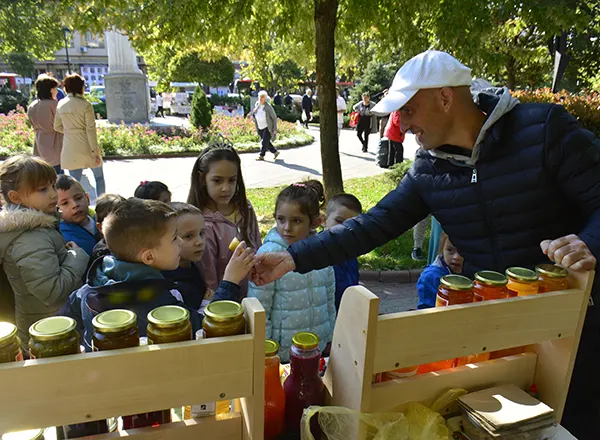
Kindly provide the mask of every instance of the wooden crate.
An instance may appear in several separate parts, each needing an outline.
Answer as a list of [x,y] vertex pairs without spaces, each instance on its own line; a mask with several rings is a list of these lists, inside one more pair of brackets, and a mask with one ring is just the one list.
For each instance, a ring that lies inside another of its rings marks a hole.
[[[363,287],[351,287],[344,293],[333,337],[331,356],[325,378],[325,382],[330,395],[330,404],[367,412],[401,411],[406,403],[415,401],[429,404],[449,388],[481,389],[501,384],[513,383],[526,390],[535,382],[542,401],[555,409],[557,420],[561,419],[594,277],[594,272],[580,273],[570,272],[570,290],[524,297],[378,316],[379,299]],[[372,384],[373,376],[377,373],[446,359],[515,347],[527,345],[527,353],[382,383]]]
[[234,406],[235,411],[225,416],[209,417],[172,423],[154,428],[143,428],[89,437],[95,440],[118,438],[180,440],[204,438],[237,440],[242,439],[263,440],[264,397],[265,313],[257,299],[247,298],[243,302],[249,333],[241,336],[168,344],[144,346],[135,348],[13,363],[0,365],[0,433],[18,430],[64,425],[197,403],[240,398]]

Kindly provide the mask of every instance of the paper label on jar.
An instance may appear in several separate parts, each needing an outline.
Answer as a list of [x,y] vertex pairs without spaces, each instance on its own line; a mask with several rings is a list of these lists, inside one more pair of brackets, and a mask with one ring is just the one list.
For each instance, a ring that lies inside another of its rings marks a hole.
[[24,359],[24,358],[23,354],[21,350],[19,350],[19,351],[15,357],[15,361],[23,361]]
[[449,301],[443,298],[439,295],[437,295],[436,298],[436,307],[440,307],[447,306],[449,305]]
[[203,329],[199,329],[196,333],[195,335],[195,339],[198,340],[206,339],[205,338],[205,333]]
[[214,401],[209,403],[199,404],[195,404],[191,405],[191,414],[192,418],[210,416],[215,415],[216,411],[216,404]]

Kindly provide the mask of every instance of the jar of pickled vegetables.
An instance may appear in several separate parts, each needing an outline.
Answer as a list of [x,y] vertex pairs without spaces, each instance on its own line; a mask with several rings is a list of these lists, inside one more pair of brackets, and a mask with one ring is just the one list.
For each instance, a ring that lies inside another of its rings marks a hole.
[[24,359],[22,351],[20,346],[21,342],[17,334],[17,328],[14,324],[6,322],[0,322],[0,363],[3,363],[17,361],[21,361]]
[[190,312],[186,308],[179,306],[161,306],[153,310],[147,315],[148,323],[147,330],[148,344],[157,344],[179,342],[192,340],[192,328],[190,320]]
[[506,276],[500,273],[492,271],[480,271],[475,274],[474,290],[474,301],[477,302],[507,298],[508,294],[507,285],[508,281]]
[[103,351],[134,347],[139,345],[139,331],[137,325],[137,317],[135,313],[131,311],[123,309],[115,309],[100,313],[93,318],[92,323],[94,330],[92,340],[92,351]]
[[246,325],[244,317],[244,312],[242,307],[239,303],[232,301],[216,301],[211,303],[206,307],[204,312],[205,316],[203,322],[203,329],[205,338],[221,337],[239,335],[244,334]]
[[509,267],[505,272],[508,279],[508,283],[507,285],[509,297],[524,296],[533,295],[539,293],[539,285],[537,273],[527,268],[515,267]]
[[539,288],[539,293],[552,292],[552,291],[567,290],[569,287],[567,270],[559,266],[550,264],[542,264],[537,266],[536,267],[536,272],[538,276]]
[[446,275],[441,278],[436,300],[436,307],[440,307],[459,304],[472,303],[474,298],[473,291],[473,282],[466,277],[459,275]]
[[80,350],[80,336],[76,328],[77,325],[75,320],[69,317],[61,316],[54,316],[39,320],[32,325],[29,329],[30,336],[29,345],[30,359],[53,357],[67,355],[79,354]]
[[18,431],[14,432],[6,433],[1,436],[2,440],[44,440],[45,438],[44,434],[44,430],[40,429],[30,429],[32,430]]

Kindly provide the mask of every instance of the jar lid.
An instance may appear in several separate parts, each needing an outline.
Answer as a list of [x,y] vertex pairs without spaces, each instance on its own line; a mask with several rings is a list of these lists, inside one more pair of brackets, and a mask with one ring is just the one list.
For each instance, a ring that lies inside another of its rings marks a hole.
[[491,286],[502,286],[506,285],[508,281],[506,276],[498,272],[485,270],[486,271],[480,271],[475,274],[475,279],[481,283]]
[[6,433],[2,435],[2,440],[38,440],[42,438],[43,434],[43,429],[34,429],[30,430]]
[[307,332],[301,332],[296,334],[292,337],[292,341],[293,345],[301,349],[310,350],[308,349],[313,349],[317,347],[319,343],[319,339],[317,335],[313,333]]
[[0,347],[7,345],[16,337],[17,333],[17,328],[14,324],[6,322],[0,322]]
[[148,313],[147,318],[149,322],[160,328],[169,328],[178,326],[190,320],[190,312],[185,307],[170,305],[172,306],[162,306],[154,309]]
[[538,277],[537,273],[531,270],[526,268],[516,267],[511,267],[506,270],[506,275],[509,277],[519,281],[529,282],[533,282],[537,281]]
[[463,290],[467,291],[473,289],[473,282],[469,278],[459,275],[446,275],[441,278],[440,283],[446,287],[455,290]]
[[567,270],[559,266],[551,264],[541,264],[535,267],[537,273],[544,276],[551,278],[565,278],[569,276]]
[[270,340],[266,340],[265,343],[265,356],[267,357],[271,357],[277,355],[280,347],[279,345],[276,341]]
[[136,324],[137,320],[137,315],[132,311],[124,309],[113,309],[101,313],[95,316],[92,320],[92,324],[95,330],[101,333],[110,333],[123,331]]
[[36,322],[28,329],[31,336],[37,339],[46,341],[51,340],[60,339],[76,329],[76,321],[70,317],[62,316],[55,316],[44,318]]
[[218,301],[212,302],[208,305],[206,307],[204,311],[205,315],[211,319],[211,320],[220,322],[234,320],[238,319],[242,316],[244,312],[242,307],[239,303],[232,301],[226,300]]

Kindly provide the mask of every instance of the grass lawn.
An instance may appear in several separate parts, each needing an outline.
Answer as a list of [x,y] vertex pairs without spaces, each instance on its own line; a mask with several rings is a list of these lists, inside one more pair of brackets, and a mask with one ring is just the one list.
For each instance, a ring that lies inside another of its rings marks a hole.
[[[363,256],[359,257],[359,264],[362,269],[377,270],[392,270],[397,269],[420,268],[425,266],[424,262],[416,262],[411,259],[410,254],[412,250],[413,242],[412,229],[401,236]],[[344,182],[345,191],[354,195],[362,202],[363,209],[367,210],[374,206],[382,197],[396,186],[387,173],[379,176],[351,179]],[[264,237],[274,224],[273,216],[275,200],[282,187],[247,189],[247,196],[252,203],[258,217],[261,234]],[[424,251],[428,248],[430,230],[428,226],[425,238]]]

